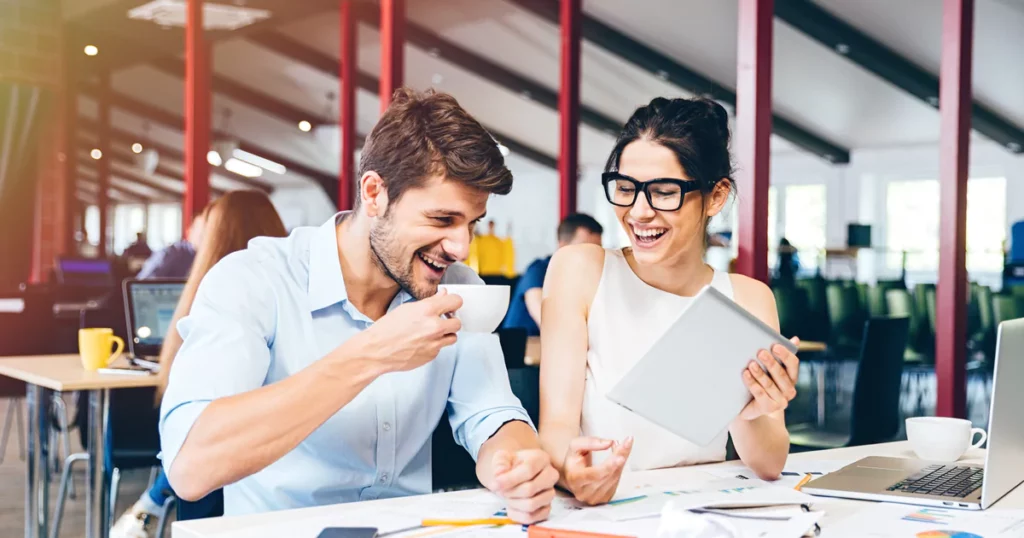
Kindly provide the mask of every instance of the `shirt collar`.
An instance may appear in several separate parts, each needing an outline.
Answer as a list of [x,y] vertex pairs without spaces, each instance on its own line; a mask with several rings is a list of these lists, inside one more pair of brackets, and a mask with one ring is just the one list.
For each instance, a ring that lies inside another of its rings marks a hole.
[[[315,231],[310,243],[308,293],[311,312],[347,301],[348,297],[338,253],[337,226],[352,211],[344,211],[336,213]],[[406,302],[414,300],[412,296],[404,290],[400,290],[389,306],[389,311]],[[353,316],[364,317],[361,313],[352,312]]]
[[323,224],[315,230],[310,244],[308,293],[311,311],[319,310],[346,300],[348,298],[338,253],[337,226],[350,212],[344,211],[335,214]]

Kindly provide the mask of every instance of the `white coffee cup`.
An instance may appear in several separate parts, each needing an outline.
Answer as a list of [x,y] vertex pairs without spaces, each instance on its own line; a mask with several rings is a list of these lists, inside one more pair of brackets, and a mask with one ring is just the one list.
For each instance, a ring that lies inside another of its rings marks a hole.
[[[972,428],[972,423],[964,419],[939,417],[914,417],[906,419],[906,430],[908,438],[915,452],[921,459],[938,462],[953,462],[957,460],[970,448],[980,448],[987,439],[987,432],[980,428]],[[975,435],[980,433],[982,437],[976,442],[972,443]]]
[[463,301],[463,306],[454,314],[462,322],[462,331],[484,333],[491,333],[495,331],[507,312],[510,298],[510,287],[505,285],[439,285],[439,289],[445,289],[447,293],[460,296]]

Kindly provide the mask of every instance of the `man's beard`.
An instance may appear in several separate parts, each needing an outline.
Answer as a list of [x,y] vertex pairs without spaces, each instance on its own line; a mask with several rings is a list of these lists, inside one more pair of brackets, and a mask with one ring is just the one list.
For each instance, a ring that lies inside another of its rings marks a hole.
[[405,291],[418,300],[432,296],[437,292],[436,287],[429,289],[424,286],[417,286],[414,280],[413,271],[413,259],[403,261],[400,252],[400,247],[394,236],[393,224],[389,214],[385,213],[380,220],[371,226],[369,237],[369,243],[375,265],[388,277],[394,281]]

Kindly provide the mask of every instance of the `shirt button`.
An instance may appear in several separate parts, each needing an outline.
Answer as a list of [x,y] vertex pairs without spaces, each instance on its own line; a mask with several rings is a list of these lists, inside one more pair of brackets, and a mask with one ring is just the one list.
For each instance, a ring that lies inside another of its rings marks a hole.
[[386,432],[391,430],[391,424],[388,422],[384,422],[382,426],[384,431]]
[[385,484],[386,483],[388,479],[388,475],[387,473],[383,473],[380,477],[379,481],[381,484]]

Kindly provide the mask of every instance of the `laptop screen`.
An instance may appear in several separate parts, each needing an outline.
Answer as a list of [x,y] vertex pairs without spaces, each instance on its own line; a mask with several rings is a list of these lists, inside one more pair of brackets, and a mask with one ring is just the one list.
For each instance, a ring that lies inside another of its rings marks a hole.
[[133,349],[137,355],[153,355],[157,354],[171,325],[173,314],[183,290],[185,282],[179,281],[170,282],[152,281],[134,281],[128,289],[129,309],[131,317],[130,326],[131,337],[134,344]]

